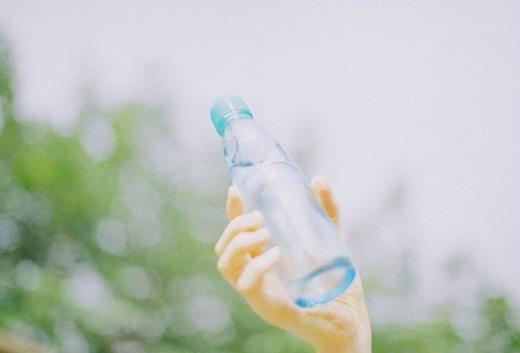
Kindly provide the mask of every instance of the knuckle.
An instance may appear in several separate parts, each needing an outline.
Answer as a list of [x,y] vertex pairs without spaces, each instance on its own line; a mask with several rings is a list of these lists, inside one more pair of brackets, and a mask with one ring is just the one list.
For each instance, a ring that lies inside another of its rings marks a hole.
[[248,295],[252,293],[254,290],[255,289],[253,281],[240,281],[237,285],[237,290],[240,294],[244,295]]
[[240,215],[232,219],[228,224],[228,228],[231,230],[232,230],[243,227],[244,225],[248,223],[248,215],[250,214],[243,214],[245,215]]
[[271,235],[269,231],[266,227],[262,227],[256,232],[258,233],[261,240],[264,241],[270,241],[271,239]]
[[254,211],[249,213],[238,216],[229,222],[226,228],[226,233],[234,233],[244,229],[253,229],[258,227],[263,222],[263,218],[261,213],[257,211]]
[[263,232],[256,231],[258,232],[242,232],[237,235],[232,241],[229,246],[232,247],[233,251],[237,251],[245,249],[267,242],[269,239],[269,235]]
[[224,258],[220,258],[218,262],[217,263],[217,268],[220,273],[223,274],[225,273],[228,266],[228,261]]
[[222,237],[215,243],[214,247],[214,251],[217,256],[220,256],[222,252],[222,248],[223,244],[224,241]]
[[239,292],[241,294],[247,294],[249,291],[249,286],[246,285],[242,282],[238,282],[236,288],[237,292]]
[[231,234],[239,231],[242,229],[247,227],[251,222],[248,218],[248,215],[241,215],[229,221],[227,228],[227,232]]
[[246,268],[246,270],[252,278],[256,278],[258,275],[260,271],[260,267],[258,261],[255,260],[257,259],[254,259],[250,261]]
[[249,240],[246,233],[240,233],[234,237],[230,242],[227,247],[228,251],[232,254],[234,254],[247,247]]
[[250,239],[249,238],[249,234],[245,232],[240,232],[233,240],[232,245],[233,245],[235,249],[241,248],[245,246],[249,243]]
[[252,218],[252,213],[245,213],[247,214],[240,215],[240,216],[236,218],[236,223],[240,225],[243,225],[249,223]]

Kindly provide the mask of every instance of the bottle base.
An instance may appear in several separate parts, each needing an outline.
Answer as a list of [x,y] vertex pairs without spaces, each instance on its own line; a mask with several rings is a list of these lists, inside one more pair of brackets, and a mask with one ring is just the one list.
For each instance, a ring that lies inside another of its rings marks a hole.
[[293,298],[296,305],[303,308],[309,308],[329,302],[345,291],[354,280],[356,273],[355,269],[349,260],[345,257],[340,257],[325,265],[317,269],[300,279],[293,282],[289,287]]

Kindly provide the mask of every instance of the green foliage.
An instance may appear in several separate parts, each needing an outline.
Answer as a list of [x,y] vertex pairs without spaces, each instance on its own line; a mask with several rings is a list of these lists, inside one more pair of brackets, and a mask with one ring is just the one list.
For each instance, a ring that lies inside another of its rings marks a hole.
[[[198,192],[194,185],[173,182],[163,175],[160,165],[166,162],[148,145],[175,146],[164,109],[140,104],[128,104],[112,110],[103,110],[93,105],[83,107],[76,128],[68,135],[60,135],[45,125],[20,122],[14,108],[11,70],[6,51],[2,51],[0,80],[3,121],[0,136],[0,327],[64,352],[107,352],[118,351],[175,352],[224,351],[253,352],[263,343],[269,343],[271,350],[283,352],[309,351],[302,343],[276,329],[267,326],[252,313],[217,275],[212,244],[224,219],[220,206],[214,222],[208,222],[207,208],[224,200]],[[99,156],[96,144],[107,144],[109,152]],[[199,235],[205,232],[214,233],[208,242]],[[172,172],[181,175],[184,166]]]
[[373,346],[375,352],[400,353],[408,353],[421,352],[428,353],[447,352],[454,351],[453,347],[458,347],[461,341],[448,322],[444,322],[420,324],[410,327],[405,327],[397,325],[380,329],[374,337]]
[[505,297],[498,296],[486,299],[482,304],[480,309],[484,323],[481,334],[475,345],[475,351],[480,352],[500,352],[515,353],[520,352],[520,327],[519,318],[516,312],[511,308],[509,303]]
[[[176,145],[166,112],[163,108],[133,103],[110,109],[102,109],[93,104],[84,105],[77,124],[69,135],[61,135],[45,125],[22,122],[16,112],[11,63],[8,51],[2,46],[0,59],[0,329],[31,339],[62,352],[148,352],[152,353],[227,352],[312,352],[311,348],[288,334],[267,325],[257,318],[217,274],[212,246],[224,221],[222,209],[223,199],[202,190],[181,177],[188,166],[179,162],[174,169],[168,168],[171,156],[183,154]],[[374,352],[520,352],[520,341],[517,320],[505,298],[484,299],[482,306],[482,331],[478,339],[462,339],[447,319],[406,326],[392,325],[374,329]],[[155,146],[168,149],[166,155],[160,154]]]

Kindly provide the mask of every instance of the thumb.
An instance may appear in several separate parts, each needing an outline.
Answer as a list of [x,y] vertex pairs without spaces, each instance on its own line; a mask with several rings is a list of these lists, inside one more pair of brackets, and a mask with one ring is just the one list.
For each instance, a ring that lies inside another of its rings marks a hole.
[[318,199],[321,205],[331,220],[339,227],[339,209],[329,184],[326,178],[322,175],[316,175],[311,181],[310,185],[313,192]]

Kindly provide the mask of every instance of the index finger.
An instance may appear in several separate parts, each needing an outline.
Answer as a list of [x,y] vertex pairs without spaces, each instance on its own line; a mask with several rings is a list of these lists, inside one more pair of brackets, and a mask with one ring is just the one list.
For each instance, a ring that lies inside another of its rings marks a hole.
[[244,210],[244,205],[240,191],[235,186],[231,185],[228,189],[228,193],[226,205],[226,213],[229,221],[243,214]]
[[216,254],[220,257],[228,244],[235,236],[242,232],[251,232],[255,231],[262,226],[263,222],[263,218],[261,213],[257,211],[253,211],[253,212],[237,217],[229,222],[215,246],[215,250]]

